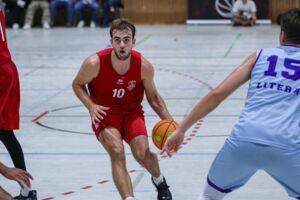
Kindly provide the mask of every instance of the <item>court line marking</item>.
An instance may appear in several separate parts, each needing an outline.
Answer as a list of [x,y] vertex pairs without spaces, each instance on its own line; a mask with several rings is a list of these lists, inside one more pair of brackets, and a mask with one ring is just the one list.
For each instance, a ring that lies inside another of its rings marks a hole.
[[228,57],[229,54],[237,41],[241,36],[243,34],[239,33],[235,36],[235,38],[228,49],[225,53],[223,57],[225,58]]

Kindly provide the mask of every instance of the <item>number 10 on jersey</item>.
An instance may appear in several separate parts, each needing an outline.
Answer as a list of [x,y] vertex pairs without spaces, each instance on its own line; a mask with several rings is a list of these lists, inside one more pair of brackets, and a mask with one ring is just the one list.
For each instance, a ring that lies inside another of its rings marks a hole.
[[122,89],[113,89],[113,98],[122,98],[123,97],[125,93],[125,89],[121,88]]

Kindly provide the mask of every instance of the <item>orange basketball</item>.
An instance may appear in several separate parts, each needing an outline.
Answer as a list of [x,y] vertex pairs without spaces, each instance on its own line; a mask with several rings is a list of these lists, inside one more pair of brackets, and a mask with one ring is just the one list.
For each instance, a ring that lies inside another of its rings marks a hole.
[[179,125],[176,121],[168,119],[164,119],[166,120],[162,120],[156,123],[152,130],[152,139],[154,144],[158,149],[162,149],[164,144],[166,140],[176,129]]

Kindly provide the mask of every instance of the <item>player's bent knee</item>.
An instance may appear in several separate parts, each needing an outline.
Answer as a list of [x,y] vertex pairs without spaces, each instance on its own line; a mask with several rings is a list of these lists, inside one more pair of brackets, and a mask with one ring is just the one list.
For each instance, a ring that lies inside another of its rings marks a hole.
[[151,153],[148,147],[147,149],[143,150],[145,149],[138,151],[134,152],[134,156],[136,160],[140,163],[144,163],[148,158],[151,154],[149,153]]
[[125,154],[123,149],[117,148],[113,148],[110,153],[111,156],[118,159],[119,160],[125,159]]

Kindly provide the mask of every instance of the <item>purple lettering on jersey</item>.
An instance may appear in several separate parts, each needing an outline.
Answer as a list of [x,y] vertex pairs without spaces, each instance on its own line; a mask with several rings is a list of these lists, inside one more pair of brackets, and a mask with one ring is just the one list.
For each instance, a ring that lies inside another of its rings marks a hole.
[[[290,71],[282,71],[281,74],[284,78],[296,81],[296,80],[300,79],[300,60],[297,60],[289,58],[285,58],[284,61],[284,67]],[[278,59],[278,56],[274,55],[271,56],[266,60],[269,61],[269,65],[268,68],[264,73],[265,76],[270,76],[275,77],[277,76],[277,72],[275,71]]]
[[290,86],[285,86],[284,92],[291,93],[292,89]]
[[264,83],[258,82],[256,88],[267,88],[267,84],[265,81]]
[[293,93],[297,95],[299,95],[300,91],[300,88],[297,88]]
[[271,82],[270,84],[270,88],[273,89],[276,84],[277,83]]
[[277,73],[276,71],[275,73],[276,63],[277,65],[278,56],[274,55],[270,56],[267,60],[269,61],[269,65],[268,70],[264,72],[264,75],[267,76],[271,76],[276,77]]
[[287,71],[284,71],[281,73],[283,77],[296,81],[297,80],[300,78],[300,60],[290,59],[291,58],[286,58],[284,62],[284,65],[286,68],[291,70],[295,72],[291,74]]
[[277,90],[282,91],[283,91],[283,85],[281,84],[277,84]]
[[258,82],[256,86],[256,88],[260,89],[263,88],[270,89],[278,91],[281,91],[287,93],[292,93],[296,95],[299,95],[300,93],[300,88],[293,89],[291,86],[281,84],[273,82]]

